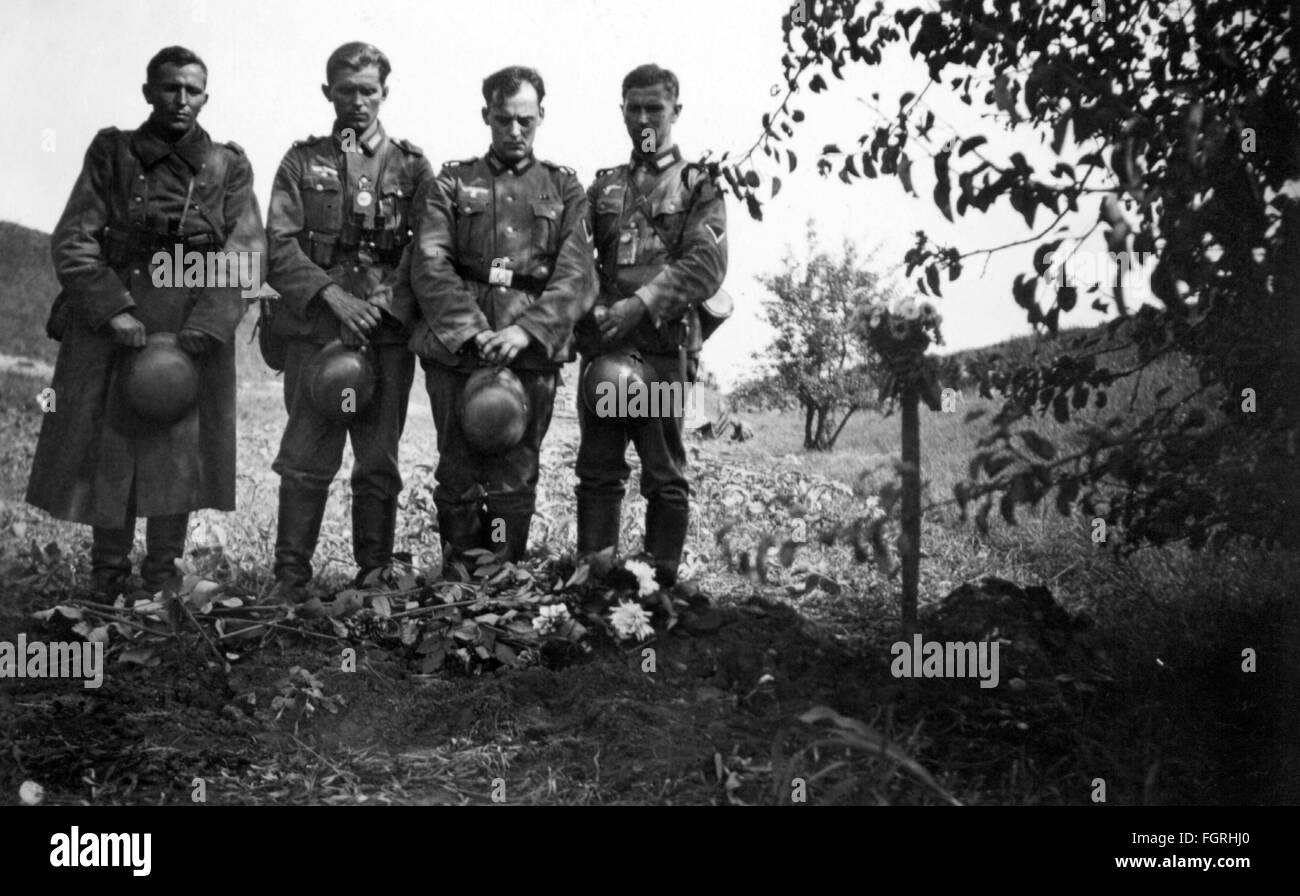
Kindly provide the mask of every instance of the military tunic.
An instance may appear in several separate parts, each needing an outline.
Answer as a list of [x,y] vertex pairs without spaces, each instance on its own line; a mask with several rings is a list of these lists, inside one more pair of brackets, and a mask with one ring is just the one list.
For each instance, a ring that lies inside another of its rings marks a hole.
[[[420,311],[410,346],[422,357],[438,435],[439,460],[435,495],[445,532],[451,527],[477,531],[475,520],[481,513],[517,520],[524,531],[533,510],[541,442],[550,424],[559,366],[573,357],[573,326],[594,300],[596,286],[585,194],[573,170],[531,157],[508,166],[490,152],[483,157],[447,164],[424,195],[416,236],[407,259],[410,295]],[[473,337],[485,330],[499,331],[513,324],[527,332],[532,339],[511,364],[529,396],[530,418],[521,444],[492,459],[481,457],[464,441],[456,409],[469,374],[480,364]]]
[[[421,149],[404,140],[389,138],[377,121],[367,133],[346,142],[338,135],[309,138],[294,145],[285,156],[274,180],[267,225],[270,260],[268,283],[279,292],[284,307],[274,316],[273,333],[287,340],[284,391],[288,420],[273,468],[283,479],[276,556],[277,577],[306,582],[328,488],[341,465],[346,441],[351,437],[355,461],[351,476],[354,556],[364,572],[390,563],[398,495],[403,485],[397,455],[414,371],[414,358],[405,345],[410,336],[411,306],[393,301],[401,252],[410,239],[414,196],[433,174]],[[331,283],[380,308],[384,319],[369,335],[377,383],[371,402],[346,425],[323,416],[310,401],[309,366],[324,344],[341,337],[342,323],[319,295]]]
[[[682,390],[694,376],[702,341],[697,307],[720,289],[727,267],[725,198],[699,166],[685,161],[675,145],[652,157],[633,156],[630,163],[599,171],[588,193],[600,284],[598,305],[606,306],[637,295],[648,311],[621,345],[603,345],[593,314],[583,319],[577,328],[583,373],[592,358],[606,351],[631,351],[642,358],[649,383],[677,384]],[[617,510],[631,472],[625,458],[628,442],[632,440],[641,461],[641,492],[647,499],[646,549],[675,570],[684,537],[689,498],[682,416],[670,414],[630,420],[597,417],[579,397],[579,421],[582,433],[577,461],[580,549],[596,551],[617,540]]]
[[[248,305],[239,285],[155,285],[153,255],[158,251],[173,252],[176,242],[188,249],[245,253],[248,274],[259,268],[265,245],[260,213],[253,189],[251,167],[238,145],[213,141],[197,124],[179,142],[168,143],[147,124],[134,132],[108,128],[96,135],[51,241],[54,265],[63,290],[51,315],[50,331],[62,341],[54,373],[55,411],[44,416],[26,500],[60,518],[113,530],[130,525],[136,512],[146,517],[178,515],[200,508],[235,509],[235,330]],[[187,417],[170,426],[146,425],[132,416],[119,395],[117,381],[122,361],[134,350],[117,345],[106,323],[124,310],[136,315],[149,333],[196,329],[211,337],[213,348],[196,361],[200,382],[198,406]]]

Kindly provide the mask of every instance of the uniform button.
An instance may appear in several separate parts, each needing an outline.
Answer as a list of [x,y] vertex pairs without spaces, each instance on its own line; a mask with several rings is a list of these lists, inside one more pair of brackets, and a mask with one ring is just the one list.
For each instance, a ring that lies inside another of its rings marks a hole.
[[318,193],[323,191],[323,185],[322,185],[318,183],[315,185],[315,189]]
[[505,232],[508,233],[512,234],[516,231],[515,230],[512,226],[508,226],[505,228]]
[[142,272],[140,268],[136,268],[132,271],[133,275],[139,276]]
[[514,202],[515,200],[513,196],[508,195],[505,198],[507,202]]
[[550,273],[550,268],[544,265],[537,268],[537,275],[539,279],[548,277]]
[[504,292],[506,291],[506,287],[502,286],[496,286],[495,289],[499,292]]
[[139,174],[136,179],[141,181],[145,180],[145,176],[143,174]]

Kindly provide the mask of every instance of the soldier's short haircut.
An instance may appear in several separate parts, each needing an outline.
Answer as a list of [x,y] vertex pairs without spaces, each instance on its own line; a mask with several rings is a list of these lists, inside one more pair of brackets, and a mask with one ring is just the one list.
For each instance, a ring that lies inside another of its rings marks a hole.
[[147,65],[147,81],[153,82],[160,76],[162,68],[167,65],[173,65],[179,67],[191,64],[196,64],[202,69],[206,78],[208,72],[206,64],[197,54],[187,48],[180,46],[170,46],[164,48],[154,55]]
[[671,94],[675,101],[679,95],[679,84],[676,74],[655,64],[645,64],[637,67],[627,74],[622,83],[622,94],[625,98],[629,90],[635,88],[648,88],[663,84]]
[[488,76],[482,83],[482,93],[486,105],[490,107],[499,101],[503,101],[515,95],[525,83],[531,84],[536,91],[539,106],[545,97],[545,87],[542,77],[535,69],[521,66],[510,66]]
[[335,50],[329,57],[326,67],[326,83],[331,84],[338,73],[344,70],[359,71],[370,66],[378,66],[381,85],[386,85],[386,81],[391,71],[391,65],[387,56],[374,45],[360,41],[346,43]]

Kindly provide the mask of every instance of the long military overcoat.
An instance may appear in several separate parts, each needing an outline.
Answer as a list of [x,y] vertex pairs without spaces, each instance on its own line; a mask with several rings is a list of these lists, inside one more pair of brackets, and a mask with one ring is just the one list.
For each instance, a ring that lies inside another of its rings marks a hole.
[[[61,342],[53,379],[53,407],[44,415],[26,498],[58,518],[103,527],[124,526],[132,490],[137,516],[169,515],[205,508],[232,510],[235,505],[236,425],[235,331],[248,305],[238,280],[228,277],[223,288],[205,276],[202,285],[174,285],[154,271],[152,250],[173,244],[239,254],[245,275],[263,279],[265,237],[248,161],[237,145],[213,141],[197,125],[177,143],[166,143],[145,126],[133,132],[107,128],[95,136],[52,240],[52,256],[62,291],[52,310],[49,329]],[[130,349],[116,345],[106,323],[121,311],[131,311],[151,333],[196,329],[210,335],[216,346],[198,361],[199,399],[194,411],[173,425],[149,424],[135,417],[124,404],[119,381]]]

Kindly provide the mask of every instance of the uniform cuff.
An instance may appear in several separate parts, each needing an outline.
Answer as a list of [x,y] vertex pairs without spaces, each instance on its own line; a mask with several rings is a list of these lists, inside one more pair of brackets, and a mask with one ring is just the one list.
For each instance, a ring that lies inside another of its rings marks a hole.
[[315,272],[304,275],[304,283],[301,291],[295,290],[281,294],[283,299],[291,310],[300,317],[307,317],[309,304],[319,296],[323,290],[334,283],[333,279],[323,271],[319,269]]
[[532,341],[545,348],[549,356],[551,353],[551,347],[546,337],[547,335],[544,329],[538,326],[536,322],[523,318],[515,320],[514,324],[528,334]]
[[651,320],[656,328],[659,328],[661,321],[661,310],[656,307],[654,292],[643,286],[634,292],[633,297],[640,299],[646,308]]
[[110,305],[110,310],[87,320],[89,326],[93,331],[105,327],[112,318],[121,313],[134,311],[136,305],[128,293],[124,293],[117,305]]
[[481,322],[472,322],[448,333],[439,333],[438,338],[453,355],[458,354],[467,342],[471,340],[479,333],[489,329],[486,318],[482,318]]

